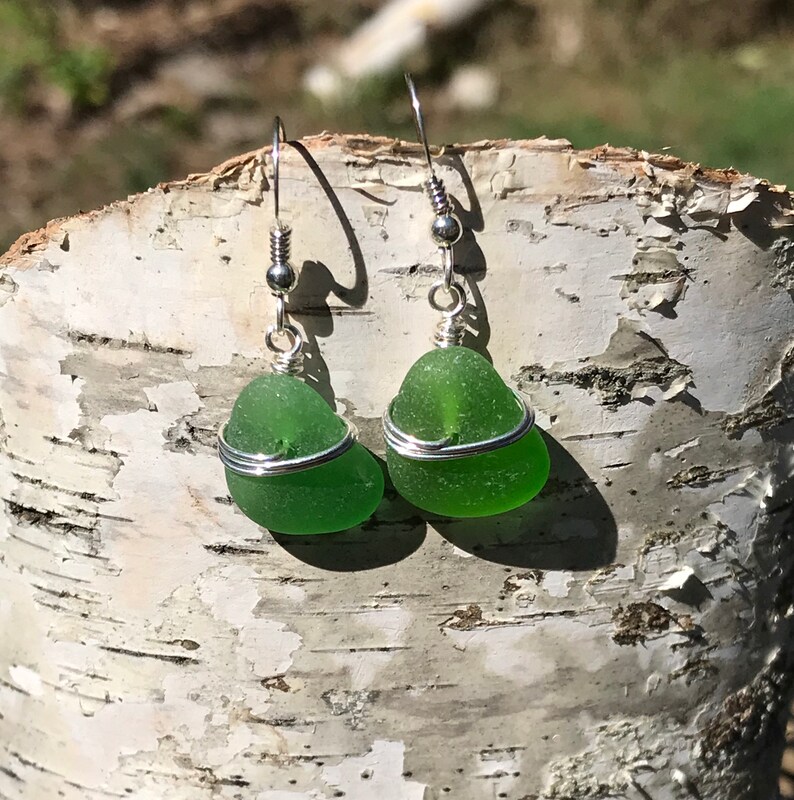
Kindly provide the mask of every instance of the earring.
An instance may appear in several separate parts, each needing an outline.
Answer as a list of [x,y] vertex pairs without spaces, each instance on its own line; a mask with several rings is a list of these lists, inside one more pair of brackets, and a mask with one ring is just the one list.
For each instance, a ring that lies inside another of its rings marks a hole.
[[[301,332],[288,321],[285,305],[289,293],[296,287],[298,277],[290,261],[291,228],[282,222],[279,215],[279,173],[280,145],[287,140],[280,118],[275,118],[272,154],[275,223],[270,232],[271,263],[265,278],[276,302],[276,323],[267,327],[265,345],[274,354],[270,373],[256,378],[245,387],[235,402],[229,421],[218,430],[218,454],[224,466],[228,490],[243,514],[272,531],[289,534],[314,534],[335,532],[358,525],[372,514],[383,496],[384,475],[371,454],[357,442],[356,427],[336,414],[316,391],[298,379],[303,364]],[[277,345],[277,337],[290,343],[285,349]]]
[[[408,372],[398,392],[386,410],[383,421],[389,473],[397,490],[409,501],[425,511],[452,517],[477,517],[502,513],[524,504],[539,492],[549,476],[550,460],[543,438],[534,426],[534,413],[520,394],[510,389],[483,355],[461,345],[466,326],[462,314],[466,306],[466,290],[454,276],[453,246],[462,236],[462,223],[454,212],[442,181],[435,173],[426,136],[423,116],[411,76],[406,75],[417,130],[430,174],[425,186],[436,214],[430,232],[442,258],[444,278],[431,285],[428,298],[431,306],[443,315],[434,337],[435,349],[421,356]],[[438,305],[438,294],[443,291],[450,297],[450,306]]]

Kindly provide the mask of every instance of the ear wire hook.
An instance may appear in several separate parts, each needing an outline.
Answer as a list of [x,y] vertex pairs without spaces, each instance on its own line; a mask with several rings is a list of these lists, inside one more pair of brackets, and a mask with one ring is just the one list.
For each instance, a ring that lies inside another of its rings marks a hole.
[[422,146],[430,176],[425,182],[425,188],[430,200],[437,218],[432,228],[431,233],[435,242],[441,247],[449,248],[458,241],[462,233],[460,220],[453,213],[453,208],[444,186],[444,182],[436,175],[427,138],[424,117],[412,77],[409,73],[405,73],[405,78],[411,100],[414,121],[419,141]]
[[[265,338],[266,346],[275,356],[271,366],[274,372],[293,375],[300,374],[303,358],[301,351],[303,340],[299,330],[287,320],[286,301],[288,295],[296,286],[298,279],[295,269],[290,260],[292,230],[290,226],[280,220],[279,189],[280,189],[279,170],[281,151],[281,144],[287,141],[284,125],[277,115],[274,119],[272,152],[273,168],[273,194],[275,223],[270,230],[270,247],[271,263],[266,274],[266,281],[276,301],[276,323],[268,327]],[[276,344],[273,337],[284,334],[290,339],[290,346],[285,349]]]
[[435,173],[425,128],[424,118],[412,76],[409,72],[404,74],[410,96],[413,113],[414,122],[418,138],[423,147],[428,168],[431,176],[435,177]]
[[287,139],[283,122],[279,116],[275,116],[274,121],[272,149],[273,175],[274,209],[277,228],[282,228],[282,224],[279,216],[279,174],[280,146],[282,142],[285,144]]
[[[463,230],[461,221],[454,211],[443,181],[436,174],[432,160],[425,127],[424,117],[412,77],[408,72],[404,74],[410,97],[416,131],[424,152],[429,174],[424,186],[432,205],[435,217],[431,225],[431,237],[438,247],[442,259],[443,279],[434,283],[429,292],[429,302],[434,309],[442,313],[443,318],[437,329],[434,340],[437,347],[446,347],[460,345],[466,328],[461,315],[466,307],[466,293],[464,287],[454,276],[453,245],[460,240]],[[448,307],[438,304],[437,295],[440,289],[452,297],[452,305]]]

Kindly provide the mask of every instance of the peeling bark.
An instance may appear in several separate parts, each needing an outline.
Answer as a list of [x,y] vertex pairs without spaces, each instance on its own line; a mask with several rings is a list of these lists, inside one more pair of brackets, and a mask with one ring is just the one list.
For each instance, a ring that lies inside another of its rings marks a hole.
[[[553,459],[552,477],[538,500],[515,512],[487,520],[447,520],[420,513],[388,489],[382,506],[362,528],[329,537],[285,537],[259,530],[231,504],[214,449],[214,432],[244,384],[267,367],[262,331],[273,315],[264,275],[272,203],[267,150],[239,156],[213,170],[25,235],[0,261],[0,491],[6,512],[0,521],[3,638],[0,650],[0,796],[11,798],[250,798],[254,800],[501,798],[548,800],[623,797],[771,800],[791,679],[794,600],[794,488],[792,362],[794,234],[791,195],[750,177],[629,150],[574,151],[565,141],[488,142],[448,149],[437,161],[468,231],[456,254],[471,297],[467,342],[531,395]],[[424,298],[436,274],[419,148],[389,139],[325,135],[283,151],[283,215],[294,227],[294,260],[303,270],[291,310],[307,336],[307,380],[361,429],[363,443],[382,455],[379,416],[410,364],[427,348],[435,319]]]

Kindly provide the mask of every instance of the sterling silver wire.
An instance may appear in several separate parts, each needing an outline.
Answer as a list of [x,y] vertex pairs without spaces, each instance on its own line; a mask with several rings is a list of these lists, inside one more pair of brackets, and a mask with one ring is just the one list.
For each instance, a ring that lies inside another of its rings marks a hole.
[[505,433],[486,440],[461,444],[451,444],[451,437],[431,441],[423,440],[406,433],[398,428],[391,415],[394,400],[392,400],[383,416],[383,425],[386,442],[395,452],[406,458],[419,461],[441,461],[457,459],[487,453],[516,442],[533,428],[535,420],[534,411],[519,392],[513,389],[515,400],[522,412],[521,418],[515,427]]
[[[439,280],[432,285],[428,293],[428,299],[432,308],[441,313],[442,317],[435,329],[433,340],[436,347],[442,348],[460,346],[466,331],[466,324],[462,314],[466,306],[466,291],[459,281],[451,281],[448,287],[445,280]],[[438,303],[438,294],[441,290],[447,292],[451,298],[451,304],[448,308]]]
[[[296,376],[300,375],[303,367],[303,356],[302,352],[303,338],[299,330],[290,323],[284,323],[280,331],[277,324],[271,324],[268,328],[265,335],[265,342],[267,347],[274,355],[271,364],[271,371],[275,373]],[[291,346],[285,349],[279,347],[273,339],[278,335],[283,335],[291,340]]]
[[[468,297],[463,284],[455,279],[453,248],[463,234],[462,222],[453,212],[453,207],[442,181],[435,173],[426,132],[424,119],[414,83],[409,73],[404,76],[408,87],[417,135],[422,146],[429,173],[425,186],[435,214],[431,229],[432,237],[438,245],[442,261],[443,277],[432,284],[428,293],[429,305],[443,316],[435,331],[433,342],[436,347],[443,348],[461,346],[467,325],[464,316]],[[485,454],[516,442],[534,427],[535,414],[522,395],[513,389],[514,396],[522,417],[512,430],[489,439],[470,443],[452,444],[452,437],[429,441],[420,439],[401,430],[392,419],[393,398],[383,416],[384,436],[389,447],[406,458],[421,461],[443,461]],[[446,306],[439,303],[438,296],[442,291],[450,297]]]
[[252,477],[267,477],[290,474],[326,464],[348,451],[357,440],[357,429],[352,422],[340,417],[345,426],[344,435],[338,442],[322,451],[307,456],[287,458],[282,454],[248,453],[229,445],[225,438],[226,423],[222,423],[217,436],[219,457],[224,466],[237,474]]

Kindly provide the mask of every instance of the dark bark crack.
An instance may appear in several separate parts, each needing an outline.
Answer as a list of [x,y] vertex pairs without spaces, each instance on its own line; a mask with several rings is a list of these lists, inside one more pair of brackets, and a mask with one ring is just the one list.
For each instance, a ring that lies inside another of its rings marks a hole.
[[518,380],[525,383],[566,383],[582,389],[594,390],[600,395],[602,406],[613,410],[630,402],[634,388],[642,386],[658,386],[667,388],[675,381],[681,378],[690,378],[691,372],[688,367],[668,357],[659,356],[639,360],[626,367],[619,367],[591,364],[576,370],[569,371],[559,370],[547,370],[539,364],[535,364],[522,367],[518,375]]
[[727,477],[740,471],[741,466],[721,469],[713,469],[703,465],[695,465],[685,470],[682,470],[674,474],[667,482],[668,488],[677,489],[685,487],[694,488],[700,488],[723,480]]
[[113,653],[123,655],[127,655],[133,657],[153,659],[159,660],[180,665],[197,664],[201,663],[198,659],[182,655],[172,654],[154,653],[143,651],[106,645],[99,645],[100,649]]
[[100,347],[106,347],[112,349],[124,349],[155,353],[160,353],[184,356],[191,356],[190,351],[175,347],[150,343],[145,337],[140,341],[133,341],[73,330],[68,330],[68,336],[69,340],[76,343],[86,343]]
[[649,636],[667,631],[674,618],[665,608],[653,602],[634,602],[625,607],[619,606],[613,611],[612,620],[616,628],[612,638],[619,645],[634,645],[644,643]]

